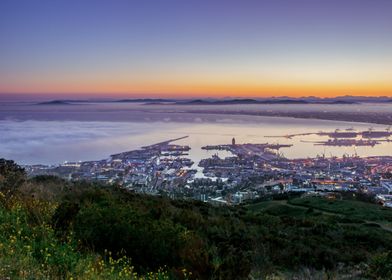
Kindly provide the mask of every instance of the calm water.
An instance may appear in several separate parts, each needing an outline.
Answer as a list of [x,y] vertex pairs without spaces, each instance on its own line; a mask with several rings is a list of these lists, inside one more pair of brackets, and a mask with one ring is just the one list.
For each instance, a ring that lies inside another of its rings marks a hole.
[[[197,162],[203,158],[211,156],[213,152],[208,152],[200,149],[203,145],[230,143],[233,136],[239,143],[282,143],[293,144],[293,147],[280,150],[288,158],[311,157],[321,154],[341,156],[346,153],[364,156],[373,155],[392,155],[392,142],[386,143],[373,147],[334,147],[316,146],[311,143],[305,143],[300,140],[311,141],[327,140],[329,138],[312,135],[297,137],[292,139],[278,138],[268,138],[264,136],[324,131],[351,128],[359,130],[366,130],[371,126],[376,129],[385,129],[385,126],[343,122],[250,116],[226,115],[212,114],[206,115],[183,113],[189,106],[161,106],[134,104],[116,104],[110,103],[55,106],[13,103],[0,104],[0,157],[13,159],[22,164],[31,164],[35,163],[54,164],[67,161],[106,159],[110,154],[134,149],[168,139],[189,135],[189,138],[176,142],[191,145],[190,157]],[[392,110],[391,105],[362,105],[306,105],[267,105],[270,111],[283,106],[287,110],[366,110],[370,112],[376,110]],[[239,110],[261,110],[260,105],[237,105],[235,106],[213,106],[220,110],[232,111]]]

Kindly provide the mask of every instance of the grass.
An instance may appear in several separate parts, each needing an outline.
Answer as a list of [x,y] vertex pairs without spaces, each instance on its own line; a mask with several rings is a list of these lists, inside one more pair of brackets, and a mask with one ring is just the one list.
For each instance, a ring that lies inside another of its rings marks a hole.
[[264,213],[276,216],[300,217],[304,217],[310,215],[310,214],[314,215],[318,215],[322,212],[318,211],[313,211],[306,207],[294,205],[289,204],[287,200],[271,200],[269,201],[264,201],[252,204],[246,206],[248,210],[254,213]]
[[284,200],[267,200],[269,201],[264,201],[250,204],[246,205],[247,209],[255,212],[262,211],[263,211],[268,208],[271,207],[278,205],[282,205],[286,203],[286,201]]
[[250,211],[259,212],[261,211],[268,214],[278,216],[289,216],[296,217],[304,215],[307,209],[306,208],[293,206],[287,204],[286,201],[270,201],[266,202],[262,202],[252,205],[249,206]]
[[274,200],[264,201],[252,204],[246,206],[249,211],[253,213],[263,213],[278,216],[283,216],[295,218],[317,217],[321,215],[328,216],[341,224],[351,224],[361,226],[379,228],[392,232],[392,210],[373,203],[347,199],[337,200],[333,200],[321,197],[306,196],[287,200]]
[[290,205],[309,207],[323,211],[341,215],[347,216],[353,219],[358,219],[367,221],[392,223],[392,210],[381,206],[376,204],[354,200],[332,200],[320,197],[304,197],[300,198],[296,198],[289,201]]

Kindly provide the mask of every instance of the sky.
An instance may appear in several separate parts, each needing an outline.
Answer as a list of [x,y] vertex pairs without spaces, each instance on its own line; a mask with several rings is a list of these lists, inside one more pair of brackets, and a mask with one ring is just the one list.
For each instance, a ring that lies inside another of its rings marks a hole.
[[343,95],[392,96],[392,0],[219,0],[158,0],[152,1],[128,0],[0,0],[0,98],[23,96],[32,97],[43,96],[60,98],[99,97],[176,97],[205,96],[224,97],[315,96],[326,97]]

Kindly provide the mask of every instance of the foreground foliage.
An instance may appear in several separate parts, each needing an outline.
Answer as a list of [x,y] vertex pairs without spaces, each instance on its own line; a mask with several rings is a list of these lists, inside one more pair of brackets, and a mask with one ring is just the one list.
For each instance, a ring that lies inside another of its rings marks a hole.
[[[337,201],[314,197],[262,201],[257,203],[234,207],[215,207],[202,202],[174,200],[131,193],[119,187],[98,185],[84,182],[70,183],[54,177],[42,176],[22,182],[17,191],[8,192],[6,187],[0,185],[0,279],[124,279],[247,279],[251,276],[255,279],[385,279],[392,278],[391,254],[392,248],[392,234],[387,227],[391,210],[382,210],[378,206],[360,201],[344,200]],[[383,211],[383,216],[373,214]],[[367,206],[370,214],[365,216]],[[7,186],[15,187],[8,181]],[[334,202],[338,207],[330,207]]]
[[[52,226],[47,223],[48,219],[54,212],[55,204],[35,201],[22,201],[15,198],[12,202],[8,201],[6,209],[3,205],[0,209],[0,279],[7,279],[169,279],[167,272],[160,270],[153,273],[137,274],[128,257],[113,258],[110,254],[97,254],[93,252],[81,252],[77,241],[71,234],[67,236],[67,240],[59,240]],[[36,224],[32,215],[42,215],[45,221]],[[31,204],[27,206],[22,203]]]

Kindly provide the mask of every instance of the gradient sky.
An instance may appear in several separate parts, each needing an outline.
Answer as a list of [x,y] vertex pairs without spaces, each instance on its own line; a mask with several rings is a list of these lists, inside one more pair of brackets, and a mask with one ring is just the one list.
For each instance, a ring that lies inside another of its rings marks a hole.
[[21,94],[34,96],[43,95],[60,97],[101,96],[109,97],[120,96],[289,96],[381,95],[392,96],[392,0],[239,0],[235,1],[227,0],[136,0],[0,0],[0,97]]

